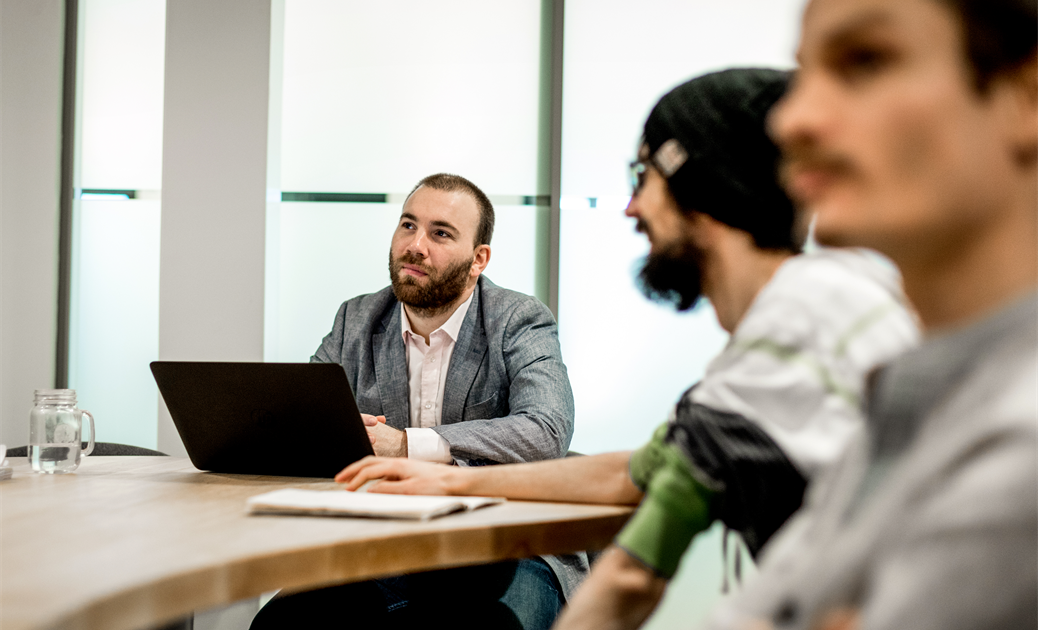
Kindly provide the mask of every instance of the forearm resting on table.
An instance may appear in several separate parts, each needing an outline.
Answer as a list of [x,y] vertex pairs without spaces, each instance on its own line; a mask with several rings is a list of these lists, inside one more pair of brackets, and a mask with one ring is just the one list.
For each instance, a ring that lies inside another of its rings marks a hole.
[[642,493],[631,481],[628,471],[629,451],[574,457],[530,463],[457,469],[456,481],[451,486],[452,494],[483,496],[501,496],[512,499],[568,502],[635,505],[642,499]]
[[595,564],[589,576],[563,611],[554,628],[558,630],[616,630],[640,627],[653,611],[662,597],[668,582],[621,549],[614,546],[609,548]]
[[347,490],[356,490],[370,480],[381,480],[370,487],[368,491],[402,494],[497,496],[513,499],[568,502],[635,505],[641,500],[642,494],[630,479],[628,468],[629,453],[619,452],[592,456],[575,457],[530,463],[476,467],[448,466],[399,458],[367,457],[350,465],[336,476],[336,481],[345,484]]

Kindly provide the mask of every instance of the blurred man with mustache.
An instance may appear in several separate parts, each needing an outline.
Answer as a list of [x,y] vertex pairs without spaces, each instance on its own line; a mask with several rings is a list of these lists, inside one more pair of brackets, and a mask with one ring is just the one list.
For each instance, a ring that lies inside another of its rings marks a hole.
[[[902,303],[899,279],[892,267],[861,251],[828,250],[799,255],[806,231],[776,179],[778,151],[764,130],[767,113],[786,89],[789,74],[769,69],[736,69],[700,76],[675,88],[661,99],[647,119],[637,161],[632,164],[633,192],[627,212],[652,246],[638,280],[647,296],[686,310],[707,296],[721,326],[733,335],[725,349],[708,367],[702,380],[682,395],[669,418],[642,449],[539,463],[466,470],[403,460],[365,458],[336,477],[354,489],[369,479],[384,478],[369,491],[423,494],[474,494],[538,500],[639,504],[638,509],[560,617],[558,628],[602,630],[637,627],[652,613],[691,540],[718,520],[739,533],[754,556],[801,502],[806,483],[835,460],[852,434],[861,429],[860,398],[868,372],[915,344],[917,328]],[[674,339],[675,347],[695,340]]]
[[[475,466],[542,460],[565,456],[572,436],[574,417],[573,398],[553,316],[536,298],[498,287],[482,274],[490,261],[494,214],[491,202],[477,186],[461,176],[440,173],[420,180],[405,202],[388,253],[391,287],[344,302],[331,329],[310,361],[338,363],[344,367],[378,456]],[[353,627],[439,627],[458,616],[459,609],[484,628],[516,623],[523,628],[547,628],[588,568],[586,554],[538,558],[393,578],[332,588],[273,600],[254,621],[253,628],[321,627],[328,619],[348,618]]]
[[788,189],[802,207],[815,213],[817,238],[824,243],[873,247],[896,261],[925,330],[924,344],[877,373],[869,382],[867,432],[852,444],[846,457],[814,488],[804,508],[765,549],[758,578],[717,613],[708,628],[843,629],[1017,629],[1038,627],[1038,294],[1038,11],[1035,0],[813,0],[805,11],[796,85],[773,113],[772,130],[786,157],[783,172]]

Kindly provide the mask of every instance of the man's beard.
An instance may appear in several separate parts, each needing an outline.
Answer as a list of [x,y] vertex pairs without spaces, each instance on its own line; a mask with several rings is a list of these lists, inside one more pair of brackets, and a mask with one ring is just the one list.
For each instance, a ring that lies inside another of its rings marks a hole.
[[[428,317],[443,313],[453,305],[463,293],[465,289],[473,259],[459,261],[450,265],[440,273],[424,265],[424,258],[406,252],[395,260],[390,251],[389,260],[389,269],[394,294],[399,301],[413,309],[417,314]],[[404,264],[415,265],[428,274],[425,286],[421,285],[416,277],[401,274]]]
[[686,311],[695,306],[701,294],[701,269],[698,261],[699,253],[693,245],[687,242],[681,242],[673,245],[662,251],[651,253],[647,256],[636,278],[636,285],[646,297],[653,301],[673,304],[678,311]]

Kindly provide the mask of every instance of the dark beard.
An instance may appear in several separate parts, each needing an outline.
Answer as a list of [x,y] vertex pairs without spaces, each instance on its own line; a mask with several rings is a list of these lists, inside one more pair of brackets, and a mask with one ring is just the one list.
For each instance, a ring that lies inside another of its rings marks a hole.
[[678,311],[686,311],[695,306],[701,295],[701,271],[698,261],[699,253],[690,243],[680,243],[658,253],[650,253],[646,258],[636,278],[636,285],[647,298],[653,301],[673,304]]
[[[464,291],[473,259],[467,261],[463,260],[449,266],[440,273],[425,266],[423,258],[406,252],[395,261],[390,251],[389,268],[393,291],[397,299],[423,317],[431,317],[441,314],[451,308]],[[404,264],[411,264],[419,267],[428,274],[426,286],[421,286],[414,277],[400,274]]]

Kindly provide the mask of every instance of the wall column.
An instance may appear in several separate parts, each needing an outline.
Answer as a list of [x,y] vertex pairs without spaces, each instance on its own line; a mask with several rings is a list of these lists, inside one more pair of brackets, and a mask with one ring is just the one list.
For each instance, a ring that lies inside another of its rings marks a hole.
[[[264,340],[264,279],[267,202],[268,116],[270,85],[271,0],[167,0],[162,189],[159,321],[159,355],[162,360],[235,361],[262,361]],[[186,454],[163,402],[159,402],[158,449],[171,455]]]
[[40,0],[31,2],[9,1],[0,3],[0,289],[0,442],[12,447],[26,445],[34,389],[54,387],[57,321],[59,204],[61,154],[62,90],[64,34],[64,3],[60,0]]

